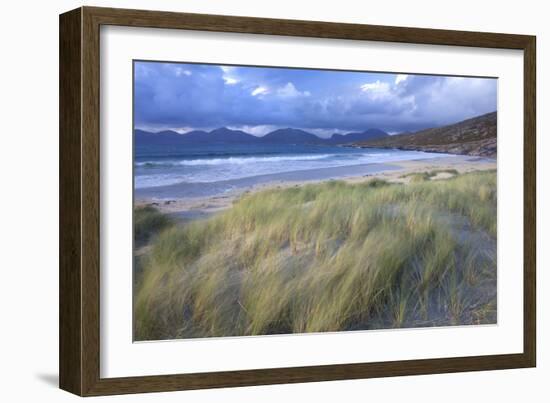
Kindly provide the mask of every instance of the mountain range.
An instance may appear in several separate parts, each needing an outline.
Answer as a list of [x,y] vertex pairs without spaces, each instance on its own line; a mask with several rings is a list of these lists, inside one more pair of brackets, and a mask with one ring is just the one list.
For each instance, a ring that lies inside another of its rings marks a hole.
[[370,140],[354,142],[353,146],[365,148],[387,148],[442,153],[458,154],[491,157],[497,157],[497,112],[492,112],[449,125],[427,129],[412,133],[406,133]]
[[291,128],[279,129],[268,133],[261,137],[252,135],[240,130],[234,130],[223,127],[208,132],[197,130],[182,134],[169,130],[154,133],[138,129],[134,130],[135,145],[196,145],[219,144],[292,144],[339,145],[388,137],[390,134],[378,129],[369,129],[363,132],[353,132],[345,134],[334,134],[329,138],[322,138],[316,135],[303,130]]
[[342,145],[365,148],[388,148],[431,152],[495,157],[497,153],[497,112],[492,112],[452,124],[423,130],[392,135],[378,129],[369,129],[362,132],[352,132],[345,134],[334,133],[330,138],[322,138],[312,133],[299,129],[292,128],[278,129],[262,136],[255,136],[240,130],[234,130],[223,127],[208,132],[197,130],[182,134],[168,130],[155,133],[138,129],[134,131],[135,145],[189,145],[228,144],[253,144]]

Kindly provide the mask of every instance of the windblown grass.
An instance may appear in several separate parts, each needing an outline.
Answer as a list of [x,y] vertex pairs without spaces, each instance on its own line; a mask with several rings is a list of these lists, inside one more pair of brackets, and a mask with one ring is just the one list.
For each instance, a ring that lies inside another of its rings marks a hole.
[[134,209],[134,239],[137,244],[142,244],[146,242],[154,235],[172,224],[172,221],[165,215],[159,212],[158,210],[151,206],[142,206]]
[[150,252],[141,258],[143,275],[136,287],[135,312],[136,340],[335,331],[346,330],[483,323],[494,323],[496,317],[496,172],[492,171],[458,175],[448,180],[416,182],[404,185],[375,180],[358,184],[333,181],[292,188],[267,190],[243,196],[232,208],[209,219],[166,227],[153,239]]

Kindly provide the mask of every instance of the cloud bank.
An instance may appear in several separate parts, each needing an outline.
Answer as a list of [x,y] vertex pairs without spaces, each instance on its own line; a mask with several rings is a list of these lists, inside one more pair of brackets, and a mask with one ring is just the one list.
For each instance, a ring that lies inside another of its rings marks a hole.
[[245,67],[177,63],[134,62],[134,115],[136,128],[151,130],[173,129],[181,132],[194,129],[211,129],[223,126],[246,130],[259,136],[274,128],[289,127],[306,129],[326,137],[335,132],[362,131],[372,127],[392,132],[412,131],[451,123],[497,110],[497,79],[404,74],[355,72],[279,68]]

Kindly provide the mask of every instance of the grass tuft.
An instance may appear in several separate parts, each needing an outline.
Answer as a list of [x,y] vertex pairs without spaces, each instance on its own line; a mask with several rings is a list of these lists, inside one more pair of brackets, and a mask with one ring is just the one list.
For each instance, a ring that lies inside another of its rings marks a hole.
[[435,170],[430,171],[417,173],[415,172],[402,175],[401,178],[405,178],[410,177],[410,182],[415,183],[431,180],[432,178],[436,177],[440,174],[448,174],[454,176],[458,175],[460,173],[455,169],[439,169]]
[[172,221],[165,215],[161,213],[155,208],[151,206],[142,206],[134,209],[134,239],[137,244],[142,244],[148,241],[151,237],[172,224]]

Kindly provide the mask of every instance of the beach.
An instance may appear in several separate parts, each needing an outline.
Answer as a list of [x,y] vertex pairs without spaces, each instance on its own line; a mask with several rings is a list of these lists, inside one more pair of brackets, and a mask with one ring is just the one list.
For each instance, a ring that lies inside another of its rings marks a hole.
[[[175,184],[163,187],[158,198],[138,197],[147,193],[147,189],[136,189],[136,206],[134,210],[136,331],[137,340],[256,335],[483,324],[496,324],[496,161],[485,158],[447,155],[434,157],[362,165],[333,170],[330,177],[320,178],[327,171],[289,172],[237,179],[227,188],[228,183],[204,184],[209,194],[186,198],[183,192],[190,184]],[[230,189],[219,193],[213,191],[221,188]]]
[[433,171],[441,171],[429,180],[445,179],[454,175],[446,171],[454,170],[458,173],[491,170],[496,169],[497,164],[496,159],[461,155],[444,155],[408,160],[366,164],[329,168],[324,168],[260,175],[211,183],[187,183],[136,189],[134,199],[135,207],[152,206],[170,217],[182,222],[198,219],[203,219],[230,208],[237,199],[243,195],[269,189],[295,187],[310,183],[317,183],[325,181],[341,180],[350,183],[359,183],[376,178],[392,183],[408,183],[415,174]]
[[[133,148],[133,337],[138,341],[312,333],[443,326],[494,325],[497,321],[497,143],[496,80],[438,76],[288,69],[188,65],[171,72],[170,65],[141,64],[137,77]],[[174,72],[177,79],[168,88],[165,84]]]

